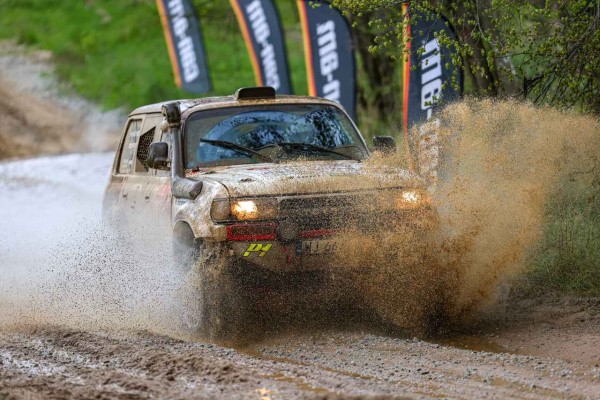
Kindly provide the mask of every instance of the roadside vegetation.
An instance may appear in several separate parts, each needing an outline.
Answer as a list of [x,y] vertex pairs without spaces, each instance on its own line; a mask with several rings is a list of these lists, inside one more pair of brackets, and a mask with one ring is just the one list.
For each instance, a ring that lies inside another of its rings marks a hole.
[[[0,39],[16,41],[33,49],[49,50],[54,54],[57,76],[79,94],[97,102],[107,109],[122,107],[127,110],[140,105],[172,98],[195,97],[178,89],[175,84],[155,0],[64,0],[0,0]],[[475,9],[470,1],[436,2],[455,25],[462,27],[458,45],[467,61],[466,90],[472,94],[498,97],[511,96],[565,107],[574,105],[578,110],[598,112],[599,64],[597,58],[600,35],[598,18],[600,7],[597,1],[576,1],[524,2],[513,16],[506,12],[511,2],[498,0],[493,7]],[[554,194],[547,209],[544,236],[530,258],[531,269],[525,285],[532,291],[556,290],[565,292],[600,296],[600,172],[597,165],[593,170],[581,172],[564,181]],[[403,29],[399,2],[335,0],[357,24],[357,40],[379,42],[371,51],[359,51],[359,123],[367,137],[384,134],[393,135],[402,140],[400,133],[401,79],[398,62],[403,43],[390,39]],[[255,81],[245,45],[228,1],[193,0],[200,16],[215,95],[229,94],[239,87],[254,85]],[[301,34],[295,1],[276,0],[284,25],[294,88],[297,94],[307,94],[307,88]],[[378,65],[380,84],[373,84],[373,71],[365,71],[367,57],[370,65]],[[513,29],[522,25],[530,34],[524,35]],[[415,2],[417,6],[427,8],[431,2]]]
[[[171,98],[188,98],[197,96],[180,90],[176,87],[159,16],[155,0],[120,0],[92,1],[68,0],[63,1],[39,0],[0,0],[0,38],[10,40],[38,49],[50,50],[55,56],[57,75],[72,86],[75,91],[99,103],[106,108],[124,107],[128,109],[142,105]],[[213,85],[213,95],[232,94],[238,87],[255,85],[255,81],[250,62],[235,16],[228,1],[200,1],[195,2],[200,17]],[[279,0],[278,5],[286,31],[287,44],[294,88],[300,94],[307,93],[303,48],[295,2]]]
[[526,290],[538,293],[555,291],[595,296],[600,296],[600,174],[596,168],[590,171],[581,171],[563,182],[553,195],[547,210],[543,238],[535,250],[532,260],[533,265],[523,285]]

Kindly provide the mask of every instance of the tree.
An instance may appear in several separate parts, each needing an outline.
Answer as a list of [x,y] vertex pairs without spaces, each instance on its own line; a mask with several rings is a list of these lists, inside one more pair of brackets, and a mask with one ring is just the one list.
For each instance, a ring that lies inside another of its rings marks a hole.
[[[418,18],[422,15],[445,15],[458,33],[459,39],[444,37],[437,38],[441,45],[455,47],[458,55],[450,61],[461,65],[472,83],[474,92],[494,96],[518,96],[529,99],[536,103],[545,103],[566,107],[579,107],[584,111],[600,114],[600,0],[537,0],[533,1],[515,0],[415,0],[410,3],[412,19]],[[333,4],[347,14],[358,26],[367,19],[368,33],[373,37],[370,48],[372,53],[396,57],[406,51],[403,36],[408,23],[407,16],[399,12],[404,1],[398,0],[333,0]]]

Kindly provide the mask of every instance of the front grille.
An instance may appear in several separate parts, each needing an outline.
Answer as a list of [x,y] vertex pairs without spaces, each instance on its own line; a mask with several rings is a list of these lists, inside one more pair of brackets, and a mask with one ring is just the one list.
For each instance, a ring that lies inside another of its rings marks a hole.
[[295,223],[302,231],[326,229],[340,229],[354,227],[359,227],[369,221],[373,222],[376,217],[372,212],[368,212],[372,205],[374,196],[361,194],[362,195],[335,195],[315,197],[302,197],[286,198],[280,201],[280,218]]

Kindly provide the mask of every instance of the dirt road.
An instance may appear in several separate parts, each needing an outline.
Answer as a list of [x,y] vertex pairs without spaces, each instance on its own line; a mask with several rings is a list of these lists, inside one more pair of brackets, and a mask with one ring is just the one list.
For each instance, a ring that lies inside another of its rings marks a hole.
[[548,358],[464,350],[415,340],[396,339],[366,334],[332,332],[277,339],[273,342],[237,350],[204,343],[190,343],[146,332],[86,332],[64,329],[37,327],[0,335],[1,345],[0,393],[17,398],[271,398],[469,398],[597,398],[600,394],[600,369],[589,365]]
[[108,150],[114,148],[124,118],[122,110],[102,111],[94,104],[69,92],[68,87],[53,78],[52,53],[44,51],[29,51],[11,42],[2,41],[0,45],[0,159],[15,157],[34,156],[40,154],[61,154],[66,152]]
[[101,194],[111,160],[111,154],[74,155],[0,163],[0,222],[0,265],[3,273],[0,282],[0,399],[95,398],[243,398],[247,399],[334,398],[573,398],[600,399],[600,302],[593,300],[554,298],[515,301],[488,309],[459,333],[426,341],[392,336],[364,326],[353,329],[283,332],[266,335],[263,341],[236,346],[223,346],[200,341],[183,340],[156,300],[164,297],[176,276],[166,274],[164,263],[125,263],[113,257],[115,242],[97,226]]

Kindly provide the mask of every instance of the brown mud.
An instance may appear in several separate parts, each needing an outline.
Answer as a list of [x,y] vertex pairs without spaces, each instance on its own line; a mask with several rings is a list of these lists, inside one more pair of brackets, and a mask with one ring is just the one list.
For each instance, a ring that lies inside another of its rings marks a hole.
[[[527,271],[536,244],[541,238],[546,208],[563,182],[577,178],[584,184],[592,185],[600,162],[600,124],[596,118],[510,101],[468,100],[450,105],[439,116],[441,124],[435,128],[440,145],[438,175],[431,197],[439,218],[431,223],[435,236],[402,225],[396,228],[393,220],[385,226],[376,226],[368,233],[350,232],[344,239],[348,243],[339,254],[340,264],[348,269],[363,299],[390,322],[417,333],[464,325],[475,311],[494,301],[499,287],[510,286],[511,280]],[[366,161],[375,169],[398,164],[398,154]]]
[[122,110],[103,111],[90,102],[68,93],[69,89],[54,79],[51,53],[43,51],[30,51],[10,41],[1,41],[0,46],[0,159],[29,157],[44,154],[61,154],[79,151],[105,151],[114,149],[124,119]]
[[[0,332],[0,396],[6,399],[179,398],[290,399],[379,399],[472,398],[493,399],[516,398],[541,399],[596,399],[600,397],[600,373],[598,348],[600,319],[600,306],[585,303],[584,310],[591,315],[587,324],[565,319],[574,309],[565,306],[556,325],[557,332],[569,332],[574,336],[590,335],[586,347],[588,355],[578,360],[577,354],[555,354],[556,348],[567,337],[548,335],[544,346],[531,353],[522,347],[535,343],[546,331],[548,322],[556,320],[557,313],[547,313],[542,299],[537,306],[526,305],[528,311],[514,315],[495,310],[495,318],[503,315],[503,322],[486,321],[484,329],[452,338],[425,341],[384,336],[380,334],[338,330],[278,336],[241,348],[230,348],[204,342],[183,341],[145,331],[79,330],[46,326],[18,327]],[[596,361],[584,358],[596,353]],[[531,313],[537,314],[540,319],[528,318]],[[575,305],[579,300],[567,299]],[[517,308],[525,305],[510,304]],[[525,317],[519,321],[512,318]]]

